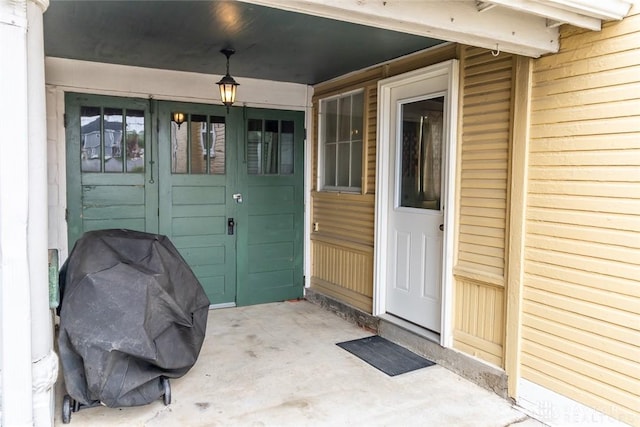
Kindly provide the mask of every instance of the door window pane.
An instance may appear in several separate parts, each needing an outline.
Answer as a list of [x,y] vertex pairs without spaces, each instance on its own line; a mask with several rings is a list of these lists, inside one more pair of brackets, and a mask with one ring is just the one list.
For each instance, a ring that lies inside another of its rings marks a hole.
[[209,174],[225,174],[226,137],[226,129],[224,117],[220,117],[212,116],[210,119],[210,130],[211,128],[210,136],[209,161],[210,165],[209,170]]
[[224,117],[190,114],[184,113],[185,121],[179,125],[171,119],[174,115],[173,111],[170,116],[171,160],[171,172],[177,174],[225,174],[226,140],[226,129]]
[[441,174],[444,96],[410,103],[402,104],[401,118],[400,122],[402,139],[401,149],[400,188],[400,206],[428,209],[440,210],[441,202]]
[[280,173],[290,175],[294,173],[294,130],[295,126],[293,121],[281,121],[281,135],[280,140],[281,150]]
[[102,148],[101,144],[102,116],[100,107],[91,107],[83,106],[80,112],[80,130],[81,168],[82,172],[100,172],[101,168]]
[[126,172],[133,173],[144,173],[145,126],[144,111],[140,110],[126,110],[126,149],[124,153],[123,152],[126,166]]
[[288,175],[293,173],[294,153],[294,138],[295,130],[294,122],[288,121],[253,119],[248,119],[247,124],[247,169],[249,174],[254,175]]
[[207,138],[208,132],[207,116],[197,115],[191,115],[189,122],[182,125],[187,124],[188,128],[189,147],[190,157],[190,174],[207,174],[207,153],[206,149],[208,144]]
[[[188,119],[180,125],[174,122],[169,117],[170,123],[171,155],[172,174],[182,174],[188,172]],[[170,116],[173,117],[173,112]]]
[[123,116],[122,109],[104,108],[103,131],[103,150],[104,172],[123,172],[122,154],[123,132]]
[[81,168],[82,172],[133,173],[144,173],[144,136],[145,114],[144,110],[128,110],[120,108],[104,108],[96,106],[81,106],[80,111],[80,146]]
[[248,173],[254,175],[262,174],[262,124],[263,126],[262,120],[256,119],[249,119],[247,124],[248,128],[247,135],[247,153]]
[[279,152],[279,121],[275,120],[265,120],[264,149],[263,168],[264,174],[278,174]]

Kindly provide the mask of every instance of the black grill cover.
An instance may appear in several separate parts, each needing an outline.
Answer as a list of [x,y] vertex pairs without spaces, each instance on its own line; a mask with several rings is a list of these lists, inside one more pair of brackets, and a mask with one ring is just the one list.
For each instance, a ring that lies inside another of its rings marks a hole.
[[166,236],[127,230],[113,229],[87,232],[78,240],[60,273],[61,295],[59,349],[67,392],[74,399],[84,405],[104,404],[109,407],[145,405],[163,396],[160,377],[176,378],[182,376],[195,364],[204,339],[209,301],[202,287],[190,268]]

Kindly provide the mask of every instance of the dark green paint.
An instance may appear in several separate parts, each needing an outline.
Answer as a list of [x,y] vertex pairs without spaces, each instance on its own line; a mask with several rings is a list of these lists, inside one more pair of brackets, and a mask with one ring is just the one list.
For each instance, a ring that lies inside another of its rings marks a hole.
[[[299,298],[303,292],[303,208],[304,116],[302,112],[231,108],[229,113],[221,106],[73,94],[67,94],[67,167],[69,244],[73,244],[85,231],[108,228],[126,228],[167,235],[197,275],[212,303],[245,305]],[[92,106],[137,109],[145,112],[145,174],[105,173],[89,173],[80,171],[80,106]],[[171,174],[170,115],[172,111],[226,117],[225,175]],[[246,124],[248,119],[293,121],[295,125],[294,144],[294,173],[290,175],[248,175],[246,160]],[[227,234],[228,218],[235,218],[236,226],[234,235]],[[232,199],[233,193],[243,193],[243,203],[239,204]]]

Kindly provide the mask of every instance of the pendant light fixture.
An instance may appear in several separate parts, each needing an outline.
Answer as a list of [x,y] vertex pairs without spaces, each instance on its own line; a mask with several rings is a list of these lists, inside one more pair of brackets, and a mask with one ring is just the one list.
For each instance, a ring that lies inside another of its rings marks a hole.
[[239,85],[233,78],[229,73],[229,57],[235,53],[235,50],[230,48],[223,48],[220,52],[224,54],[227,58],[226,67],[226,75],[217,83],[219,86],[222,103],[226,106],[228,111],[230,106],[235,102],[236,93],[236,89]]

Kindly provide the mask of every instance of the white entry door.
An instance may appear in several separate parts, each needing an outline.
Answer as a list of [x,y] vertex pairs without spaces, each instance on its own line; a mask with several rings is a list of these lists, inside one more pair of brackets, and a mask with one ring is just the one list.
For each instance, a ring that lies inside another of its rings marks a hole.
[[388,177],[389,187],[387,209],[388,226],[387,231],[386,312],[438,333],[441,331],[443,246],[444,226],[444,176],[447,139],[445,133],[448,75],[441,75],[413,81],[392,88],[390,94],[391,105],[388,130],[390,166]]

